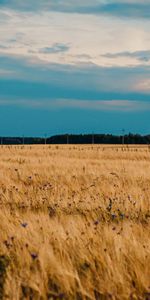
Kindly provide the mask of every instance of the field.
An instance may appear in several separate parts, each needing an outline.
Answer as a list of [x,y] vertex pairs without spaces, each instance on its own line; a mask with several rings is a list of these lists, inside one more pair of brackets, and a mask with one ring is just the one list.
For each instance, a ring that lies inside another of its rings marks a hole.
[[83,146],[71,145],[62,146],[50,145],[41,146],[1,146],[0,151],[0,299],[19,300],[44,300],[48,299],[81,300],[101,300],[150,299],[150,165],[150,149],[146,146],[109,146],[87,145]]

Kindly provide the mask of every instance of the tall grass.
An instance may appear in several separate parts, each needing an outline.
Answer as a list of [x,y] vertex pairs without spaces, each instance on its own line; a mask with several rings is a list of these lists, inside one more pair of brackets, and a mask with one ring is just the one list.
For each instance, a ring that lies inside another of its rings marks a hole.
[[8,299],[12,300],[27,299],[42,300],[46,299],[97,300],[113,299],[123,300],[150,299],[150,179],[150,152],[147,147],[95,146],[75,146],[71,145],[63,146],[47,146],[1,146],[0,151],[0,299]]

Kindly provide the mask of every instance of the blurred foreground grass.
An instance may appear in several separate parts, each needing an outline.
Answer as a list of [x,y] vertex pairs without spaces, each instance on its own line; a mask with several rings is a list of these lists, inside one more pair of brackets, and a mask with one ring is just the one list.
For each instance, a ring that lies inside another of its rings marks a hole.
[[117,299],[122,300],[127,299],[136,300],[141,299],[150,300],[150,294],[150,169],[150,152],[147,147],[137,146],[128,147],[114,146],[75,146],[71,145],[61,146],[47,146],[1,146],[0,151],[0,299],[18,300],[29,299],[41,300],[48,299],[74,299],[98,300]]

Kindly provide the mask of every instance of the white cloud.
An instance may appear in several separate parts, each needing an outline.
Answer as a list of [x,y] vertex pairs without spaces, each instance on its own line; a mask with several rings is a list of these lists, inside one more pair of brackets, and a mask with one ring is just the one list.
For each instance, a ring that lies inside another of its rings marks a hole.
[[[92,63],[100,66],[104,66],[108,67],[113,66],[136,66],[142,63],[135,57],[120,57],[109,59],[103,55],[107,53],[112,53],[128,51],[132,52],[144,50],[145,51],[150,49],[150,40],[149,35],[150,21],[148,20],[142,21],[129,19],[120,19],[109,16],[101,16],[73,14],[50,12],[38,12],[34,13],[28,12],[18,12],[7,9],[1,11],[1,15],[7,16],[5,20],[0,27],[0,53],[3,53],[11,55],[24,55],[22,56],[37,58],[46,62],[64,64]],[[52,48],[54,44],[70,45],[68,51],[59,51],[49,54],[40,52],[40,48]],[[142,64],[149,65],[149,61],[143,61]]]
[[140,79],[139,82],[138,80],[134,86],[134,89],[137,91],[146,93],[150,93],[150,79]]

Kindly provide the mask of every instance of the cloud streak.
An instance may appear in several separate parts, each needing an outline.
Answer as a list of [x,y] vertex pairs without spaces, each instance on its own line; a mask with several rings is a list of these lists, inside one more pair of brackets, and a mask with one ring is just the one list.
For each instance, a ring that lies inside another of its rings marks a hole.
[[119,99],[121,94],[121,99],[129,99],[130,96],[134,100],[144,99],[144,83],[142,85],[140,94],[140,83],[145,82],[145,91],[147,94],[147,89],[150,71],[150,67],[117,67],[99,67],[95,65],[84,64],[74,65],[60,64],[62,65],[49,63],[45,64],[37,59],[26,59],[22,57],[0,56],[0,62],[2,73],[0,84],[1,95],[5,95],[7,92],[11,96],[21,97],[21,93],[25,93],[30,97],[49,97],[51,94],[51,97],[65,98],[69,98],[73,97],[81,99],[91,99],[96,100],[100,98],[108,100]]
[[98,101],[88,100],[66,99],[57,99],[37,100],[33,101],[26,99],[21,99],[17,100],[11,99],[12,100],[6,99],[0,99],[0,106],[7,106],[11,107],[13,106],[29,108],[35,109],[52,110],[56,110],[71,109],[87,110],[106,111],[117,111],[129,113],[129,112],[144,111],[150,110],[150,103],[147,101],[142,101],[144,102],[139,101],[119,100],[102,100]]
[[141,51],[137,51],[131,52],[127,51],[116,53],[107,53],[101,56],[103,56],[109,58],[116,58],[125,57],[136,58],[137,60],[145,62],[146,60],[146,62],[150,61],[150,50],[145,50]]
[[39,53],[47,54],[62,53],[67,52],[70,48],[67,44],[57,43],[53,44],[51,47],[47,47],[39,49]]
[[144,1],[127,1],[129,0],[123,1],[110,1],[102,0],[104,1],[93,0],[89,0],[85,1],[85,0],[80,1],[68,0],[42,0],[44,1],[39,0],[35,1],[31,0],[22,1],[24,0],[1,0],[0,5],[2,8],[7,7],[18,10],[27,11],[52,11],[72,13],[85,14],[92,14],[96,15],[103,14],[108,14],[120,17],[122,16],[126,17],[143,18],[150,18],[150,0]]

